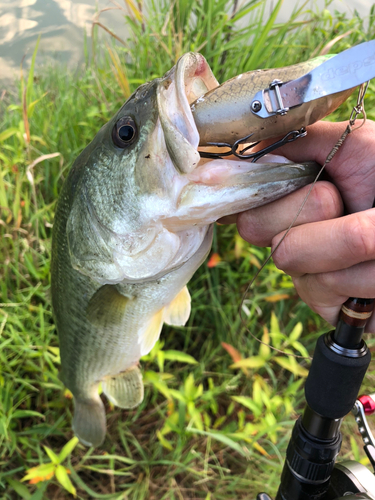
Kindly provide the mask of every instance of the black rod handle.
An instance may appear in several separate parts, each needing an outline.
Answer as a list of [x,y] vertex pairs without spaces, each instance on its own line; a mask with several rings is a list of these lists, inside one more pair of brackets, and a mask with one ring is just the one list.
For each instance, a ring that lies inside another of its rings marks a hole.
[[276,500],[323,500],[326,496],[330,482],[330,478],[341,443],[340,423],[342,419],[351,409],[358,395],[359,389],[371,358],[370,352],[362,339],[366,324],[374,308],[374,299],[349,298],[342,306],[336,330],[321,336],[318,340],[305,388],[305,392],[307,404],[303,416],[296,422],[288,448],[280,485]]

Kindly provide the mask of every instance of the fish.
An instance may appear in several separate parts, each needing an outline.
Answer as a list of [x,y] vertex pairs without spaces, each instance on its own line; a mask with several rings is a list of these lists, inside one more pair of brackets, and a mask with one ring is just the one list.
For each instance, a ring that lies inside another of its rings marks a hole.
[[144,393],[139,360],[151,350],[159,338],[164,323],[174,326],[185,326],[190,314],[191,300],[186,284],[207,256],[211,247],[214,222],[220,218],[271,202],[311,182],[316,175],[318,166],[312,162],[295,164],[282,157],[264,157],[261,163],[253,163],[233,157],[218,159],[201,158],[199,150],[200,134],[190,105],[219,85],[204,57],[193,52],[182,56],[173,68],[163,76],[140,86],[76,159],[64,183],[56,206],[52,240],[51,285],[53,313],[59,339],[61,362],[61,379],[74,397],[73,431],[82,443],[88,446],[101,446],[106,434],[106,414],[99,387],[110,402],[121,408],[132,409],[141,403]]

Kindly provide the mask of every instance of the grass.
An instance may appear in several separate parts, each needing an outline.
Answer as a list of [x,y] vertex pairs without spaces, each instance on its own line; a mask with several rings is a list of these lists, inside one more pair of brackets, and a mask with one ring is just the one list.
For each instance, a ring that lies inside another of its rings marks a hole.
[[[335,52],[374,37],[373,15],[366,28],[359,15],[350,19],[339,13],[296,10],[287,24],[276,24],[276,14],[282,2],[277,2],[273,14],[267,17],[263,1],[247,1],[241,8],[226,0],[189,0],[150,2],[146,13],[139,2],[127,0],[121,13],[130,27],[130,39],[122,42],[110,35],[103,46],[98,35],[111,27],[101,27],[100,12],[93,32],[94,56],[77,75],[60,68],[39,67],[35,56],[29,74],[23,76],[16,91],[7,91],[0,102],[0,234],[0,368],[0,497],[6,499],[61,499],[76,494],[78,498],[147,499],[202,499],[252,498],[263,489],[275,496],[289,435],[298,411],[303,407],[303,381],[309,363],[275,352],[253,340],[240,320],[238,311],[245,288],[269,250],[251,247],[240,239],[232,227],[217,226],[212,250],[222,258],[216,267],[201,266],[189,285],[193,302],[193,312],[186,328],[165,327],[160,341],[142,363],[146,387],[145,401],[135,410],[125,412],[107,405],[108,429],[106,441],[100,449],[88,449],[72,440],[71,421],[72,401],[59,379],[59,348],[51,311],[49,267],[54,208],[63,180],[77,155],[138,85],[167,71],[184,51],[202,51],[220,81],[250,69],[283,66],[320,54],[331,41]],[[299,300],[289,279],[271,263],[259,276],[244,302],[249,331],[272,345],[294,354],[311,354],[317,336],[329,327]],[[347,438],[346,455],[366,460],[357,443]],[[369,119],[374,117],[374,87],[370,87],[365,101]],[[347,119],[352,103],[346,103],[329,119]],[[370,368],[364,389],[371,387],[375,372]]]

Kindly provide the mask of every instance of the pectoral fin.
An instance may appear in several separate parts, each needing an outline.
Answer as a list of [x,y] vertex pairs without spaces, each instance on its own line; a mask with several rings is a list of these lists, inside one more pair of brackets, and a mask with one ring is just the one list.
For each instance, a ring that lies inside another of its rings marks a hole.
[[144,392],[141,372],[137,366],[134,366],[129,369],[115,376],[106,378],[102,383],[102,387],[103,391],[109,400],[115,405],[121,408],[130,409],[139,405],[143,399]]
[[93,325],[103,327],[110,327],[121,323],[122,322],[126,307],[130,299],[127,298],[120,294],[116,287],[113,285],[104,285],[96,292],[90,300],[86,311],[86,315],[88,319]]
[[139,340],[140,345],[141,343],[141,356],[148,354],[151,350],[159,338],[161,331],[164,319],[164,308],[163,308],[155,314],[138,332]]
[[191,310],[191,298],[188,290],[185,285],[182,289],[174,299],[165,309],[164,318],[164,322],[170,325],[175,326],[184,326],[189,318]]

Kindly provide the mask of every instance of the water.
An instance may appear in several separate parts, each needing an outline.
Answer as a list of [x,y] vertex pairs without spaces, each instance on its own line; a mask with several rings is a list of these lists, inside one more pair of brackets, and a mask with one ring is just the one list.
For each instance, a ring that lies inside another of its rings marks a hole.
[[[114,8],[114,4],[104,0],[95,1],[85,0],[0,0],[0,88],[8,85],[14,78],[20,74],[20,64],[24,59],[24,66],[28,66],[39,34],[42,34],[38,55],[38,61],[67,63],[70,68],[76,68],[83,60],[83,50],[84,30],[90,36],[93,17],[98,10],[105,8]],[[368,16],[372,1],[366,0],[334,0],[329,9],[343,11],[351,15],[355,8],[364,19]],[[122,38],[126,38],[126,33],[124,25],[124,17],[125,11],[109,10],[101,14],[100,21],[112,29]],[[279,21],[287,21],[291,11],[298,2],[285,0],[279,17]],[[325,0],[319,0],[313,3],[322,9]],[[118,0],[118,5],[125,7],[125,0]],[[267,1],[272,5],[272,0]]]
[[[20,65],[24,57],[24,65],[28,67],[39,34],[42,35],[38,53],[38,61],[67,63],[73,69],[83,61],[84,31],[90,36],[93,18],[97,11],[103,8],[114,7],[114,5],[104,1],[96,2],[88,0],[0,0],[0,80],[11,81],[15,76],[19,76]],[[115,30],[120,36],[124,34],[124,17],[125,11],[110,10],[100,15],[100,21]],[[125,3],[119,0],[119,4],[124,7]]]
[[[335,10],[347,13],[348,17],[352,17],[356,9],[356,11],[360,14],[361,18],[365,18],[369,16],[370,9],[374,2],[370,0],[334,0],[327,9],[333,13]],[[284,0],[284,3],[281,9],[280,20],[284,22],[289,19],[289,15],[292,10],[297,3],[302,4],[302,2],[298,2],[290,0]],[[311,7],[314,11],[317,8],[324,8],[324,0],[318,0],[309,2]]]

